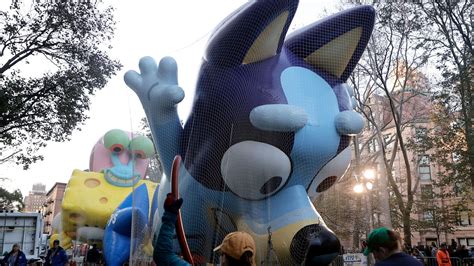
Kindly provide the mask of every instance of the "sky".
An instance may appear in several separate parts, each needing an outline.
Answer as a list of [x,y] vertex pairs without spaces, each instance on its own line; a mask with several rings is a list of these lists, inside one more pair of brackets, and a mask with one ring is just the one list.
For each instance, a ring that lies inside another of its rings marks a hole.
[[[108,83],[104,88],[91,97],[91,105],[88,114],[90,118],[81,126],[81,130],[74,130],[70,141],[59,143],[51,142],[39,152],[46,158],[42,161],[34,164],[27,171],[12,163],[0,165],[0,178],[9,178],[3,185],[10,190],[19,188],[26,196],[34,183],[44,183],[48,191],[57,182],[67,183],[74,169],[88,169],[91,150],[100,137],[109,130],[116,128],[129,131],[138,131],[141,118],[145,116],[136,94],[123,83],[123,76],[126,71],[132,69],[138,71],[138,60],[144,56],[153,56],[157,62],[164,56],[173,56],[178,64],[178,83],[185,90],[186,97],[178,106],[179,117],[185,120],[190,111],[196,78],[207,41],[215,26],[230,13],[247,1],[239,0],[202,0],[198,1],[180,0],[159,1],[151,0],[131,0],[113,1],[109,1],[115,9],[116,29],[110,54],[122,63],[123,67]],[[335,12],[338,0],[301,0],[297,13],[290,28],[298,28],[311,23],[324,16],[325,12],[331,13]]]

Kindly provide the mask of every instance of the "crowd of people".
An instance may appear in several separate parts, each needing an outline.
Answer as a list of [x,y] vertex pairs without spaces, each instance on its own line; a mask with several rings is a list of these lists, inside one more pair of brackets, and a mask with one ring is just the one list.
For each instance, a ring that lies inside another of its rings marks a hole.
[[[48,266],[64,266],[68,264],[68,257],[65,251],[59,244],[59,240],[55,240],[52,247],[48,251],[44,261],[43,265]],[[25,255],[21,250],[20,244],[13,244],[12,249],[9,253],[5,254],[4,257],[0,263],[3,266],[23,266],[30,265]]]
[[[432,265],[444,266],[461,265],[473,265],[474,259],[474,250],[472,247],[469,251],[464,245],[460,245],[453,239],[450,246],[442,242],[439,246],[433,241],[430,246],[423,246],[411,247],[407,245],[401,247],[401,239],[398,232],[382,227],[374,230],[369,234],[364,252],[365,255],[372,253],[376,261],[375,266],[405,265],[409,266]],[[453,264],[454,258],[459,263]]]
[[[60,240],[54,240],[53,245],[48,251],[46,256],[43,262],[39,265],[52,266],[73,266],[66,252],[60,245]],[[13,244],[11,251],[3,254],[3,258],[0,262],[0,266],[18,266],[35,265],[39,264],[35,261],[28,261],[19,244]],[[84,258],[84,265],[92,266],[105,265],[102,259],[102,255],[96,244],[93,244],[91,248],[87,252]]]
[[439,250],[446,254],[451,258],[456,258],[462,261],[466,258],[474,258],[474,248],[469,249],[464,245],[459,245],[453,238],[450,245],[445,244],[447,243],[442,243],[438,246],[435,242],[432,242],[431,245],[421,245],[413,247],[405,246],[403,250],[407,253],[412,255],[414,257],[419,259],[423,259],[429,257],[437,257]]
[[[458,245],[453,239],[450,246],[443,242],[439,247],[434,243],[429,246],[423,246],[411,247],[406,245],[402,247],[402,242],[399,232],[383,227],[374,230],[369,234],[364,251],[364,255],[368,256],[372,254],[376,261],[375,266],[420,266],[425,265],[427,258],[434,261],[428,265],[448,266],[452,266],[451,258],[455,258],[463,262],[465,258],[474,257],[474,250],[469,251],[464,245]],[[155,247],[153,259],[159,265],[190,265],[184,260],[173,252],[172,245],[172,237],[174,234],[176,218],[183,201],[182,199],[175,199],[172,194],[168,194],[167,198],[164,204],[165,212],[162,218],[162,225],[155,243]],[[221,259],[220,258],[221,265],[255,265],[255,244],[251,236],[243,232],[233,232],[224,238],[223,243],[214,250],[220,251]],[[470,261],[465,265],[470,265]]]
[[[434,265],[441,266],[464,265],[474,265],[474,248],[468,250],[465,245],[460,245],[453,239],[450,245],[443,243],[438,246],[434,241],[428,246],[419,245],[415,247],[403,246],[399,232],[383,227],[372,230],[364,244],[363,252],[366,257],[372,254],[376,261],[375,266],[411,266]],[[173,252],[173,236],[175,232],[175,225],[179,210],[184,200],[174,198],[173,194],[168,194],[164,204],[164,213],[162,217],[162,225],[154,244],[153,259],[157,265],[185,266],[190,264],[182,258]],[[225,266],[240,265],[255,266],[256,245],[251,236],[245,232],[232,232],[225,237],[221,244],[213,250],[220,255],[220,265]],[[44,265],[49,266],[65,266],[70,264],[65,251],[60,245],[59,240],[54,240],[53,245],[48,251]],[[1,266],[27,266],[27,260],[25,255],[18,244],[14,244],[11,251],[5,254]],[[102,265],[102,254],[95,243],[87,252],[83,263],[92,266]],[[455,258],[461,262],[453,265],[452,261]],[[473,260],[464,260],[471,257]]]

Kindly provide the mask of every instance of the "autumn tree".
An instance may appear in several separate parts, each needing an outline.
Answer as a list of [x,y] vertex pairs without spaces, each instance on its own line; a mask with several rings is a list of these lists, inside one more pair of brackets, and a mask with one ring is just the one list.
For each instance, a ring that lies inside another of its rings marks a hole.
[[457,180],[465,183],[470,182],[471,189],[474,188],[474,93],[473,85],[474,75],[474,63],[473,58],[474,54],[473,45],[473,27],[472,18],[474,2],[467,0],[445,1],[427,0],[425,1],[417,2],[417,6],[426,16],[431,34],[425,37],[427,42],[436,49],[437,56],[435,61],[441,73],[442,77],[439,81],[439,90],[436,91],[435,98],[437,102],[445,107],[452,119],[453,130],[464,135],[464,147],[458,147],[450,146],[454,148],[450,153],[457,152],[458,160],[465,168],[466,175],[457,176],[464,179]]
[[470,171],[469,162],[467,154],[467,145],[462,124],[456,122],[459,121],[456,115],[452,113],[451,108],[439,102],[433,105],[433,111],[431,117],[432,126],[417,133],[415,138],[408,142],[409,147],[416,153],[420,154],[429,152],[429,159],[431,163],[437,167],[437,174],[436,179],[433,179],[428,190],[423,191],[422,186],[422,197],[418,204],[421,212],[428,213],[428,219],[422,219],[418,225],[422,229],[431,229],[435,231],[439,239],[439,234],[452,232],[456,227],[460,225],[460,217],[464,214],[471,215],[470,206],[474,200],[474,196],[470,182]]
[[432,33],[421,37],[435,51],[432,60],[435,64],[439,73],[432,96],[432,112],[430,116],[431,125],[416,133],[416,138],[408,142],[408,146],[417,154],[429,154],[429,159],[437,169],[436,179],[432,180],[432,199],[418,202],[418,207],[423,215],[415,226],[423,230],[434,230],[437,235],[450,232],[460,225],[461,215],[470,215],[469,204],[473,202],[474,172],[474,131],[473,124],[474,110],[472,94],[473,67],[472,24],[470,16],[473,11],[474,2],[470,1],[435,1],[429,0],[416,3],[416,8],[423,12],[428,22],[426,26]]
[[439,243],[440,239],[440,235],[444,234],[445,236],[449,233],[453,233],[461,224],[461,217],[463,213],[470,215],[467,200],[454,200],[450,197],[446,197],[442,191],[443,190],[425,191],[422,190],[422,195],[417,201],[415,208],[420,215],[419,219],[414,219],[413,224],[414,229],[421,232],[431,231],[435,233]]
[[[429,110],[427,93],[430,86],[428,79],[423,75],[421,70],[426,64],[432,53],[428,43],[420,37],[428,34],[424,20],[424,14],[411,3],[387,2],[379,2],[374,5],[378,15],[373,34],[365,53],[350,80],[356,91],[356,96],[360,106],[359,110],[366,118],[368,122],[368,130],[360,136],[362,149],[368,152],[360,156],[364,156],[364,161],[377,166],[388,183],[386,187],[382,186],[378,189],[385,190],[388,186],[395,213],[390,214],[392,226],[396,228],[398,224],[403,232],[404,243],[411,245],[412,213],[415,203],[415,197],[419,184],[419,177],[415,174],[414,166],[406,144],[406,137],[413,129],[414,125],[421,123],[427,123]],[[400,158],[400,166],[395,166],[396,158]],[[384,212],[389,212],[385,206]]]
[[86,113],[90,104],[90,96],[105,86],[108,80],[121,66],[119,62],[110,58],[107,53],[111,48],[109,43],[114,33],[115,22],[113,16],[113,8],[102,6],[95,1],[23,1],[13,0],[8,10],[0,11],[0,162],[13,161],[27,169],[30,164],[43,158],[37,151],[46,146],[47,141],[66,141],[74,129],[78,129],[88,117]]

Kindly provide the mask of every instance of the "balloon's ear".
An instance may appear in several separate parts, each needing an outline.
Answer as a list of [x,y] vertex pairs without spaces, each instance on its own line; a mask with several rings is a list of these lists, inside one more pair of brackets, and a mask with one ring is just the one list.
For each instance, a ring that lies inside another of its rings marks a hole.
[[279,1],[272,0],[270,1],[251,1],[241,7],[226,18],[217,27],[210,39],[208,45],[204,58],[207,61],[214,64],[225,66],[237,66],[243,64],[248,64],[264,60],[280,53],[286,33],[297,9],[298,1],[289,1],[291,0]]
[[295,54],[317,69],[328,73],[339,78],[343,81],[346,81],[358,62],[370,38],[373,29],[375,18],[375,10],[370,6],[360,6],[336,14],[327,18],[312,24],[291,34],[285,42],[285,46]]

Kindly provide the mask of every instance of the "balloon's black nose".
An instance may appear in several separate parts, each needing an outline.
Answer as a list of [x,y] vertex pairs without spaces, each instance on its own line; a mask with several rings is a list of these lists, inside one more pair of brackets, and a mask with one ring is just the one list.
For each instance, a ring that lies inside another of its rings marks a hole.
[[290,252],[295,263],[300,264],[304,263],[305,265],[324,266],[330,263],[339,255],[341,246],[339,241],[333,232],[323,225],[313,224],[314,225],[309,225],[299,230],[294,236],[290,246]]

